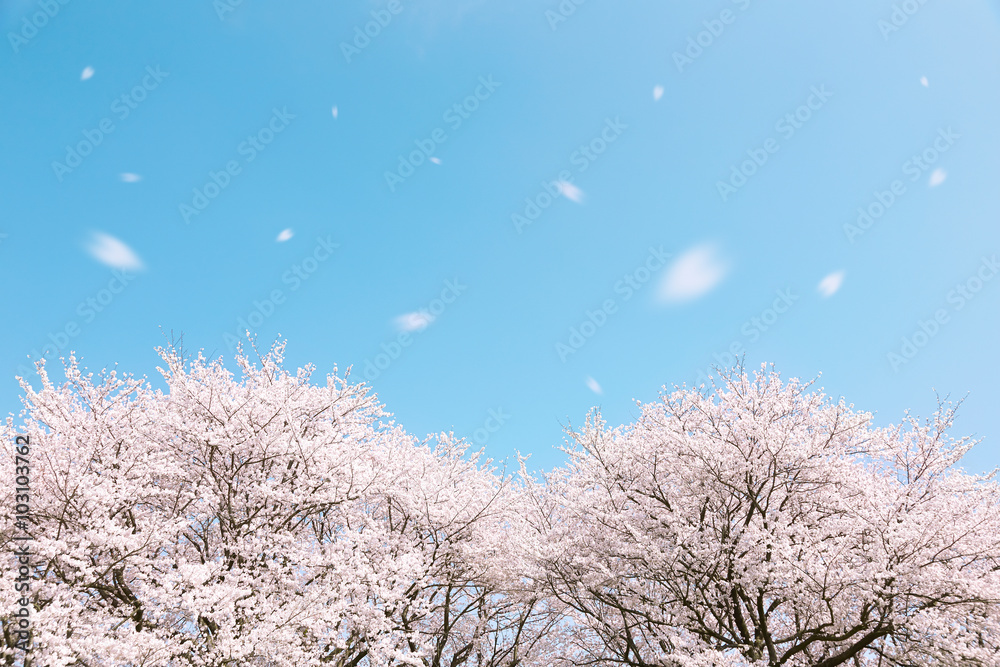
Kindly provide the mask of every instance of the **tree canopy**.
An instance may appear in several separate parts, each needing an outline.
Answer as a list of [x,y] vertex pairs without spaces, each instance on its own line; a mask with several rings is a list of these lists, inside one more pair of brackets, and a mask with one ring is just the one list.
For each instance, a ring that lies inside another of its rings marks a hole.
[[3,664],[38,667],[89,666],[487,666],[872,667],[995,665],[1000,659],[1000,496],[994,475],[968,475],[958,465],[975,441],[950,437],[955,408],[945,405],[926,423],[907,416],[899,426],[876,428],[870,415],[831,399],[808,383],[782,380],[773,369],[727,371],[716,386],[667,390],[632,423],[611,429],[595,410],[581,429],[567,431],[567,464],[543,475],[509,474],[452,433],[417,439],[391,420],[368,386],[333,373],[317,384],[313,368],[284,370],[282,343],[254,360],[240,352],[236,375],[218,360],[186,359],[174,348],[161,350],[165,391],[114,370],[87,375],[71,356],[57,384],[40,364],[40,389],[23,381],[24,411],[4,425],[2,467],[7,480],[15,479],[16,436],[30,439],[30,521],[18,529],[12,500],[4,505],[3,541],[11,554],[31,535],[31,650],[18,649],[14,557],[2,561]]

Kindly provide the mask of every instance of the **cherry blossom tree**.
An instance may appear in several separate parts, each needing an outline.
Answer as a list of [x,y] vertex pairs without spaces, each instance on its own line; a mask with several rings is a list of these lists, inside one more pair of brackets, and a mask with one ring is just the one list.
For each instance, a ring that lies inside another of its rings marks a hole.
[[[955,411],[946,405],[928,424],[908,418],[898,427],[876,428],[869,415],[765,369],[751,377],[737,369],[714,391],[677,390],[646,406],[635,424],[610,429],[595,412],[579,432],[571,432],[568,464],[538,479],[512,477],[448,432],[420,440],[393,423],[368,387],[332,373],[323,384],[313,381],[313,369],[283,370],[283,343],[263,355],[238,354],[238,373],[201,356],[187,361],[176,348],[161,349],[163,388],[113,370],[87,375],[71,356],[58,384],[40,363],[38,389],[23,381],[24,411],[5,422],[1,471],[15,477],[15,436],[32,440],[30,520],[18,527],[12,502],[4,505],[0,540],[12,554],[25,527],[32,538],[31,650],[17,648],[14,586],[0,586],[1,664],[26,667],[391,667],[548,667],[554,665],[710,667],[858,667],[994,665],[1000,661],[1000,491],[993,475],[967,475],[957,465],[974,442],[947,436]],[[18,563],[0,560],[0,576],[12,583]]]
[[[33,590],[33,647],[22,662],[37,667],[84,666],[363,665],[516,665],[542,652],[553,617],[542,601],[503,580],[510,567],[490,567],[501,555],[510,480],[448,433],[421,443],[391,422],[366,388],[331,374],[324,385],[311,384],[311,367],[291,374],[281,368],[283,345],[277,345],[254,366],[246,355],[239,356],[240,378],[200,356],[187,365],[175,350],[163,350],[165,390],[153,390],[146,382],[117,374],[85,375],[71,357],[63,384],[54,384],[40,365],[41,390],[24,383],[25,409],[20,421],[7,420],[4,444],[11,449],[15,434],[27,434],[34,444],[32,518],[37,580]],[[4,617],[4,661],[15,665],[21,654],[13,648],[11,616]],[[0,595],[4,611],[14,609],[17,596],[6,586]],[[13,479],[13,451],[4,451],[3,472]],[[9,509],[2,540],[13,552]],[[11,563],[4,563],[3,576],[12,581]]]
[[783,383],[775,372],[766,368],[750,377],[740,369],[728,373],[713,391],[678,389],[642,408],[636,423],[610,429],[595,411],[570,441],[568,465],[533,483],[533,524],[541,540],[534,552],[536,581],[571,610],[579,626],[568,661],[587,665],[762,666],[984,666],[1000,664],[1000,508],[995,477],[966,474],[956,466],[974,442],[948,437],[955,410],[947,404],[926,424],[907,417],[900,427],[876,428],[871,417],[794,380]]

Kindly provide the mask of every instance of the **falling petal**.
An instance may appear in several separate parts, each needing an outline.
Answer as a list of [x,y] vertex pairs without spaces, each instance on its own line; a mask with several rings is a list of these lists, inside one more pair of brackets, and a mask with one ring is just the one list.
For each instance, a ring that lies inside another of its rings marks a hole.
[[128,246],[117,238],[101,232],[93,232],[86,245],[86,250],[96,260],[112,268],[130,270],[140,270],[144,268],[144,264],[135,252]]
[[722,282],[729,270],[728,263],[722,259],[715,247],[711,245],[701,245],[687,251],[676,260],[667,271],[660,286],[660,301],[671,303],[679,303],[694,300],[706,294]]
[[406,313],[395,318],[395,323],[398,329],[402,332],[411,332],[423,330],[434,321],[434,316],[429,313],[422,311],[415,311],[417,312]]
[[581,203],[585,196],[582,190],[574,184],[561,180],[556,182],[556,185],[562,195],[574,202]]
[[820,293],[824,298],[828,298],[837,292],[842,285],[845,274],[844,270],[840,270],[832,273],[824,277],[820,282],[817,288]]

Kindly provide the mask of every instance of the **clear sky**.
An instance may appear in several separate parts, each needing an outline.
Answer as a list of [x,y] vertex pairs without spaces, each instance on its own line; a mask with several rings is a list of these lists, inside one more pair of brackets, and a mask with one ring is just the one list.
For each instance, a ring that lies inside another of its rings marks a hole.
[[4,323],[0,333],[0,408],[18,411],[17,373],[31,354],[75,351],[92,371],[108,366],[153,377],[164,335],[183,333],[186,347],[231,359],[230,339],[249,325],[265,347],[279,335],[288,340],[288,363],[366,376],[399,423],[418,434],[452,430],[482,444],[499,460],[520,449],[541,469],[558,463],[563,424],[579,424],[593,405],[613,424],[634,418],[634,400],[652,401],[663,384],[692,383],[732,347],[752,366],[772,361],[784,375],[810,378],[885,422],[934,411],[936,392],[967,398],[955,432],[985,438],[967,466],[978,471],[1000,464],[999,348],[1000,254],[1000,6],[985,0],[808,3],[716,0],[712,2],[393,0],[389,2],[110,2],[0,0],[4,42],[0,50],[0,259]]

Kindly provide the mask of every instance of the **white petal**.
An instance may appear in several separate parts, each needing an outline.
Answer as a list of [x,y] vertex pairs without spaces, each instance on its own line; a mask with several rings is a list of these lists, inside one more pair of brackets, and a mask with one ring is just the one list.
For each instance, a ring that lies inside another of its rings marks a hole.
[[434,316],[429,313],[422,311],[416,311],[401,315],[395,318],[395,323],[398,329],[402,332],[410,332],[423,330],[434,321]]
[[706,294],[722,282],[729,270],[728,263],[722,259],[714,245],[707,244],[692,248],[679,257],[668,269],[660,286],[660,297],[663,302],[678,303],[694,300]]
[[91,256],[98,261],[112,268],[131,270],[140,270],[144,268],[144,264],[135,252],[128,246],[117,238],[101,232],[93,232],[85,248]]
[[556,184],[562,195],[574,202],[579,203],[583,201],[585,195],[581,189],[575,185],[566,181],[557,181]]
[[817,289],[824,298],[828,298],[837,292],[840,288],[843,282],[845,275],[845,271],[841,270],[831,273],[823,278],[818,285]]

